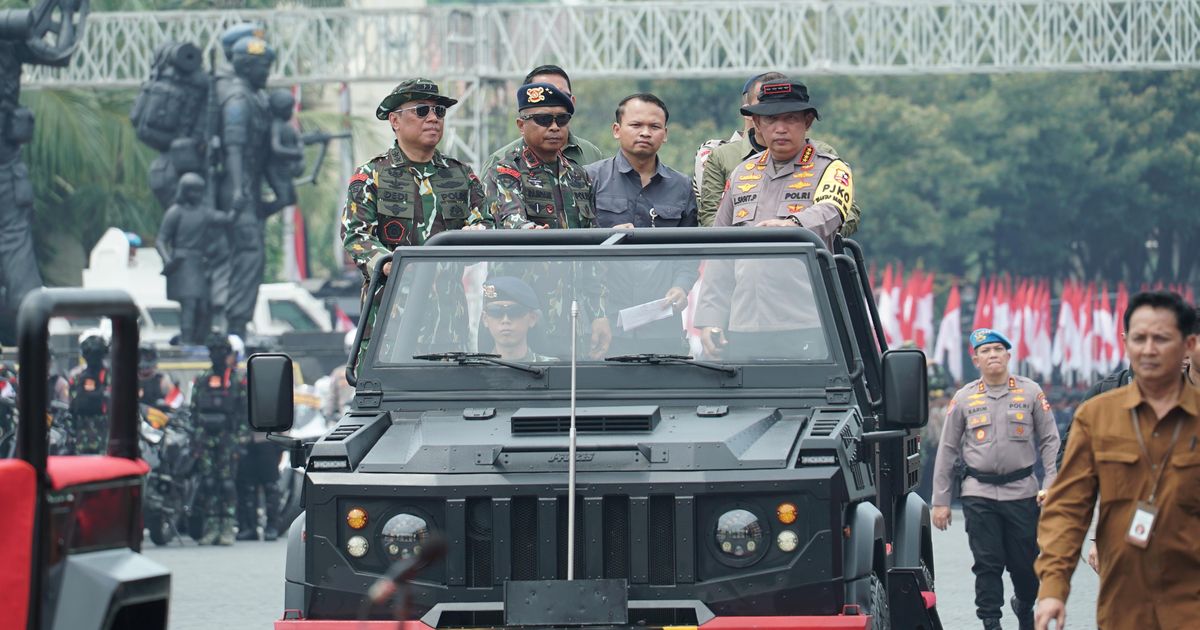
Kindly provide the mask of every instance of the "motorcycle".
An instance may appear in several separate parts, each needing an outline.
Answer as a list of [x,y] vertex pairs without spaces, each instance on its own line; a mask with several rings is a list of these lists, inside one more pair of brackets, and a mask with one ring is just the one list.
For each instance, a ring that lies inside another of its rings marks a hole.
[[144,523],[152,541],[159,546],[167,545],[180,535],[193,531],[192,516],[199,485],[196,472],[199,454],[193,446],[192,432],[186,410],[177,410],[170,413],[142,404],[139,431],[142,456],[151,469],[146,478],[143,500]]

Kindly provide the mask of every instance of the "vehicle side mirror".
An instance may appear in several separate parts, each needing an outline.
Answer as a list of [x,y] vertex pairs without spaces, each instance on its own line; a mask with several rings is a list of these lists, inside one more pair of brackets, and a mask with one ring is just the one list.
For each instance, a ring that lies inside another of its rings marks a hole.
[[247,361],[248,377],[249,423],[254,430],[262,432],[283,432],[292,428],[294,417],[293,366],[291,358],[287,354],[271,353],[258,353],[250,356]]
[[922,351],[914,349],[898,349],[885,352],[882,358],[884,403],[885,418],[888,424],[912,428],[924,427],[928,421],[928,382],[926,358]]

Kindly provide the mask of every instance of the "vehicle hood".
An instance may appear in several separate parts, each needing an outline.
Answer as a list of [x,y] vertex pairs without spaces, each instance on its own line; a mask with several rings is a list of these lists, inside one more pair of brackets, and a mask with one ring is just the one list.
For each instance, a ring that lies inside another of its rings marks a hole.
[[[577,409],[577,470],[615,471],[666,470],[686,471],[766,469],[787,468],[809,412],[768,408],[675,408],[652,406],[584,407]],[[569,409],[523,408],[519,409],[466,409],[453,414],[441,411],[412,414],[392,412],[391,424],[359,463],[357,472],[394,473],[504,473],[566,471],[568,462]]]

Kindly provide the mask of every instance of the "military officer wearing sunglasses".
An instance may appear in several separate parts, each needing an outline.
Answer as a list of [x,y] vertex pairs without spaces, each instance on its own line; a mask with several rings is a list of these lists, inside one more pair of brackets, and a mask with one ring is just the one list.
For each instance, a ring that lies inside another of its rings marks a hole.
[[[491,217],[483,209],[483,188],[470,166],[443,154],[436,148],[443,135],[445,114],[458,101],[440,94],[438,85],[427,79],[410,79],[399,84],[378,106],[375,117],[389,122],[397,139],[391,148],[357,169],[349,184],[347,202],[343,212],[344,246],[351,257],[364,273],[364,288],[376,261],[400,245],[421,245],[432,235],[445,230],[462,229],[482,229],[491,226]],[[384,266],[384,274],[391,273],[389,263]]]
[[[483,188],[470,166],[443,154],[436,148],[443,135],[445,114],[458,101],[440,94],[438,85],[427,79],[410,79],[399,84],[377,107],[376,118],[389,121],[396,139],[391,148],[357,169],[350,180],[346,205],[343,211],[344,247],[363,273],[362,300],[367,301],[366,290],[378,260],[400,246],[422,245],[431,236],[442,231],[460,229],[484,229],[492,225],[492,219],[483,209]],[[447,324],[463,318],[434,316],[421,335],[424,339],[453,343],[465,337],[466,327]],[[466,316],[465,298],[460,297],[433,306],[441,311]],[[359,351],[365,348],[373,326],[375,313],[372,309]],[[390,276],[391,266],[390,262],[383,265],[383,273]],[[373,299],[376,305],[381,298],[381,290]]]
[[517,91],[518,113],[516,124],[523,141],[483,175],[487,208],[495,219],[499,227],[527,229],[595,227],[594,195],[590,181],[583,168],[565,157],[562,152],[569,134],[569,123],[574,112],[574,105],[569,94],[548,83],[532,83],[521,86]]

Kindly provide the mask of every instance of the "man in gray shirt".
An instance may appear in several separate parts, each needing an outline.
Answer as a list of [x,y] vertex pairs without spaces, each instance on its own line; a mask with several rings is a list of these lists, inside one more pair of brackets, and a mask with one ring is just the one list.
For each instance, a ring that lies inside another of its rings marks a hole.
[[[689,177],[662,164],[656,154],[667,138],[668,109],[662,100],[652,94],[642,93],[622,98],[616,110],[612,136],[619,141],[620,149],[616,156],[586,165],[596,197],[596,221],[601,228],[697,227],[696,202]],[[680,312],[687,304],[687,296],[698,276],[697,262],[688,263],[625,259],[604,262],[608,304],[614,310],[661,300],[663,308],[670,308],[674,315],[640,326],[616,325],[610,355],[651,352],[680,353],[686,349]]]

